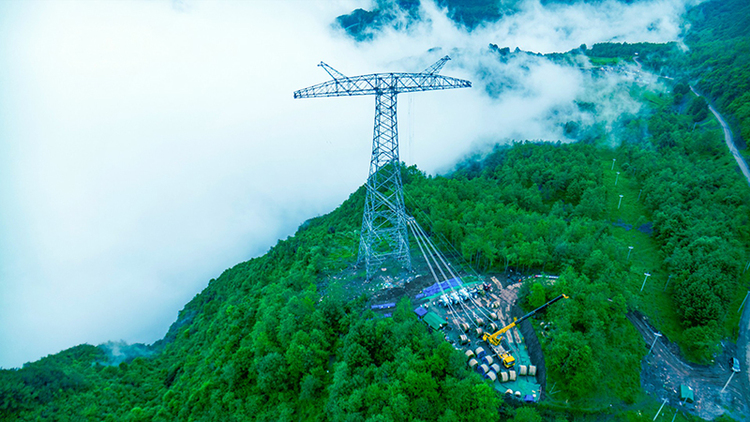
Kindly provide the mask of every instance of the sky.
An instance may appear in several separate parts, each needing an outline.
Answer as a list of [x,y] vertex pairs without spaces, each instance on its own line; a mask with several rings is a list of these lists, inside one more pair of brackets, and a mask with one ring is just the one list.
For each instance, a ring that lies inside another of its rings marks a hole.
[[[293,99],[293,91],[330,79],[317,64],[322,60],[347,75],[389,71],[421,71],[447,53],[454,57],[440,73],[474,81],[474,88],[400,95],[399,124],[402,160],[432,174],[448,172],[461,158],[494,143],[518,139],[564,140],[560,124],[577,113],[572,101],[605,92],[614,99],[619,80],[593,80],[582,71],[535,58],[518,58],[502,64],[488,53],[488,43],[537,52],[563,51],[601,41],[658,42],[680,40],[680,17],[686,7],[683,0],[642,0],[626,6],[609,0],[600,4],[544,7],[536,0],[527,0],[517,14],[469,33],[453,24],[437,6],[424,1],[420,23],[403,32],[386,30],[369,42],[357,44],[332,25],[335,17],[360,7],[371,9],[370,1],[141,1],[97,2],[72,0],[63,2],[4,2],[0,4],[0,209],[0,368],[11,368],[82,343],[97,344],[113,341],[152,343],[163,336],[181,308],[226,268],[264,253],[280,239],[291,235],[304,220],[332,211],[367,179],[375,100],[370,97]],[[504,88],[490,96],[485,84],[500,81]],[[616,102],[627,111],[636,111],[639,105]],[[612,108],[613,117],[624,110]]]

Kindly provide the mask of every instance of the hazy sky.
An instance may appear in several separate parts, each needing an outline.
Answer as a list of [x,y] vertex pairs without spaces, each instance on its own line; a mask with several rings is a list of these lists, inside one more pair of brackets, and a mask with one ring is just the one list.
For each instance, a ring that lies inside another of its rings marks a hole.
[[[540,60],[518,59],[504,65],[486,54],[488,43],[541,52],[561,51],[600,41],[666,41],[678,39],[683,0],[641,1],[629,6],[612,3],[545,8],[530,0],[518,15],[469,34],[453,25],[433,4],[424,5],[425,22],[404,33],[387,32],[368,43],[357,45],[331,26],[336,16],[370,5],[368,1],[134,2],[4,2],[0,4],[0,213],[0,367],[13,367],[81,343],[97,344],[110,340],[150,343],[162,337],[185,303],[224,269],[262,253],[306,219],[332,210],[367,178],[374,106],[372,97],[293,100],[292,91],[329,79],[316,64],[322,60],[348,75],[384,71],[420,71],[445,54],[454,56],[441,73],[475,81],[474,89],[418,93],[398,97],[402,159],[432,173],[447,170],[464,155],[488,143],[513,139],[562,139],[559,122],[549,116],[572,110],[572,100],[586,95],[584,73]],[[508,84],[498,98],[490,98],[483,87],[488,78]]]

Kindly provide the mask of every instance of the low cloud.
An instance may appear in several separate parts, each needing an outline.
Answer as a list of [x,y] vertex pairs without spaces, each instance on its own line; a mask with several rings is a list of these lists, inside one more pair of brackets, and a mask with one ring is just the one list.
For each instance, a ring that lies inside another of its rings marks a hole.
[[[330,25],[335,18],[369,2],[120,2],[116,3],[58,2],[0,4],[0,58],[5,73],[0,83],[0,254],[0,367],[13,367],[80,343],[101,343],[111,340],[150,343],[162,337],[182,306],[225,268],[262,253],[308,218],[330,211],[367,179],[374,103],[369,97],[292,100],[292,91],[329,79],[316,65],[321,59],[349,75],[385,71],[420,71],[446,53],[454,58],[441,73],[474,81],[474,89],[418,93],[399,96],[402,159],[433,173],[448,169],[461,157],[484,144],[511,139],[564,139],[561,122],[578,112],[570,105],[584,97],[591,75],[532,56],[501,62],[488,51],[489,43],[536,52],[562,51],[600,41],[667,41],[679,38],[679,19],[685,4],[667,0],[543,7],[536,1],[523,3],[518,14],[470,33],[454,25],[436,5],[425,2],[420,13],[425,19],[406,31],[386,31],[370,42],[358,44]],[[494,95],[490,89],[500,81],[507,86]]]

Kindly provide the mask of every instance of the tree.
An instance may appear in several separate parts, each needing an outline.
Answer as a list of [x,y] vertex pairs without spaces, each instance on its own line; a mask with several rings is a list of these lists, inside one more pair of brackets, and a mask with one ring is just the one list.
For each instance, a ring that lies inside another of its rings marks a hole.
[[275,352],[273,352],[259,359],[256,365],[258,386],[262,392],[271,395],[276,392],[286,389],[287,375],[285,368],[286,361],[282,355]]
[[534,309],[539,307],[543,305],[547,301],[546,296],[546,292],[544,286],[538,282],[534,282],[531,286],[529,297],[529,305]]
[[707,104],[706,100],[702,97],[695,97],[691,102],[689,109],[689,113],[693,116],[693,121],[698,122],[706,119],[708,114]]
[[713,356],[721,350],[719,345],[720,333],[718,325],[714,322],[710,322],[709,324],[701,326],[696,326],[686,329],[683,334],[688,352],[694,360],[704,363],[708,363],[712,361]]
[[549,367],[554,368],[554,372],[558,373],[567,386],[567,390],[573,399],[583,397],[590,393],[594,387],[599,375],[599,371],[595,363],[592,350],[583,334],[579,332],[563,332],[555,335],[548,349]]
[[514,422],[542,422],[542,418],[536,409],[529,407],[521,407],[516,410],[516,414],[512,420]]

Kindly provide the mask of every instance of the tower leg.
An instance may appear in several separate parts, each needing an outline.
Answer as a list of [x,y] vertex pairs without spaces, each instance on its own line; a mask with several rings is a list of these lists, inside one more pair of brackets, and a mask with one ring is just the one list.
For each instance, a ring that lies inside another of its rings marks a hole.
[[399,157],[396,100],[398,95],[394,92],[383,92],[376,95],[376,108],[371,160],[368,179],[360,242],[358,262],[365,264],[368,280],[387,259],[395,259],[406,269],[411,270],[411,264],[401,176],[401,166]]

